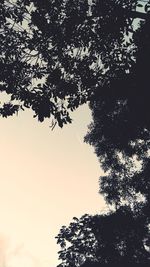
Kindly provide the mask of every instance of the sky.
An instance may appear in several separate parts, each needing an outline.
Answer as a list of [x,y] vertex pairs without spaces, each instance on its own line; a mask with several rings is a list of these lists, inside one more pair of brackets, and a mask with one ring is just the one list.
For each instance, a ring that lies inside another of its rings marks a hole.
[[82,141],[87,131],[87,126],[91,120],[91,115],[87,105],[81,107],[73,113],[73,122],[62,129],[56,127],[52,132],[49,126],[50,122],[47,120],[43,123],[38,122],[30,111],[26,111],[21,113],[16,116],[5,119],[0,118],[0,209],[0,267],[55,267],[58,263],[58,257],[57,252],[60,248],[56,243],[55,237],[58,233],[62,225],[68,225],[74,216],[79,217],[86,213],[91,214],[96,214],[106,209],[105,202],[98,192],[98,180],[102,172],[97,158],[92,147]]

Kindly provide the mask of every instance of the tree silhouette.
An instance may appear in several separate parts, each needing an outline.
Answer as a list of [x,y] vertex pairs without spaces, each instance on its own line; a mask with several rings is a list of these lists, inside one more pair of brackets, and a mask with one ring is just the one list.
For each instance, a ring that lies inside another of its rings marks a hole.
[[[149,92],[150,46],[150,36],[149,32],[150,20],[148,13],[146,19],[140,22],[140,24],[135,31],[134,26],[131,34],[132,40],[129,54],[125,53],[125,60],[123,60],[120,49],[128,37],[122,31],[125,40],[121,42],[117,49],[119,56],[116,61],[114,50],[109,50],[110,60],[106,66],[104,61],[104,70],[102,82],[96,85],[90,97],[90,107],[92,111],[93,121],[89,127],[89,131],[84,140],[94,146],[96,153],[100,160],[101,165],[106,174],[104,177],[100,177],[100,191],[105,197],[107,203],[115,205],[116,211],[111,214],[99,216],[84,216],[75,223],[71,223],[69,227],[62,228],[57,238],[62,249],[59,254],[59,258],[63,261],[59,266],[81,266],[83,263],[83,267],[102,266],[99,264],[116,264],[121,266],[125,266],[136,263],[137,264],[150,263],[150,255],[146,248],[150,245],[149,234],[150,217],[149,212],[150,203],[149,194],[150,189],[149,168],[150,160],[149,156],[150,124],[149,114],[150,110],[149,105]],[[131,13],[131,8],[128,14]],[[137,164],[141,165],[138,168]],[[128,206],[122,206],[123,204]]]
[[134,31],[133,20],[136,16],[145,20],[148,18],[148,4],[145,9],[146,13],[137,12],[138,1],[134,0],[123,0],[125,1],[111,0],[107,1],[101,0],[97,0],[93,1],[89,0],[65,0],[61,1],[57,0],[49,1],[51,0],[2,0],[0,4],[1,11],[0,20],[1,61],[0,62],[1,71],[0,76],[0,91],[7,93],[10,97],[10,101],[4,104],[0,109],[0,114],[4,117],[10,116],[22,109],[28,108],[32,109],[40,121],[50,117],[62,127],[65,123],[72,122],[68,111],[72,111],[82,104],[90,100],[94,95],[98,88],[102,88],[108,85],[112,77],[117,77],[122,73],[129,72],[135,58],[134,42],[132,36],[132,32]]
[[[85,140],[94,146],[103,168],[107,175],[101,178],[101,191],[105,196],[108,203],[116,204],[117,209],[115,213],[105,216],[91,217],[86,215],[68,228],[62,228],[58,240],[62,247],[59,258],[63,260],[62,265],[70,266],[79,265],[86,260],[95,260],[101,263],[140,263],[147,262],[148,256],[143,244],[147,238],[147,226],[149,222],[149,139],[150,128],[149,113],[149,95],[150,39],[149,28],[150,24],[149,1],[144,5],[145,12],[139,12],[140,5],[138,0],[26,0],[1,0],[0,7],[0,40],[1,44],[0,51],[0,92],[5,93],[9,96],[9,101],[0,107],[0,114],[4,117],[10,116],[19,111],[28,108],[32,109],[36,118],[41,122],[46,118],[52,118],[52,128],[57,122],[60,127],[72,121],[69,112],[74,110],[84,103],[89,102],[93,113],[93,123]],[[123,200],[134,205],[134,212],[131,216],[130,211],[123,211],[121,207]],[[140,160],[142,167],[140,172],[136,167],[135,160]],[[66,248],[65,240],[74,243],[72,247]],[[142,202],[138,203],[138,193],[146,199]],[[135,18],[139,19],[139,26],[135,27]],[[140,215],[136,218],[137,209]]]
[[[150,121],[149,114],[150,110],[149,105],[149,89],[148,85],[149,81],[150,57],[149,58],[150,36],[149,31],[150,21],[148,18],[136,32],[133,37],[137,46],[136,57],[136,64],[131,67],[129,75],[124,74],[118,79],[113,80],[109,87],[103,88],[103,95],[98,93],[97,100],[95,97],[90,105],[93,116],[93,121],[89,127],[89,131],[84,140],[94,146],[96,153],[100,160],[103,169],[107,171],[107,175],[100,178],[100,192],[104,194],[109,203],[115,203],[118,205],[124,200],[132,204],[135,198],[135,204],[139,196],[144,197],[146,202],[149,202],[149,178],[147,174],[149,167],[149,152],[150,130]],[[137,168],[138,161],[140,163],[141,169]],[[141,183],[137,182],[140,178]]]
[[145,246],[148,242],[149,238],[149,232],[147,226],[142,218],[137,215],[133,215],[133,212],[129,208],[125,207],[120,207],[116,212],[110,213],[106,215],[97,215],[93,216],[87,215],[82,216],[80,219],[74,218],[74,221],[70,223],[69,227],[62,227],[59,234],[56,238],[61,247],[61,251],[59,253],[59,259],[63,260],[59,267],[70,266],[95,266],[101,266],[101,264],[110,264],[114,267],[116,263],[118,266],[126,266],[129,264],[145,264],[150,262],[150,255]]

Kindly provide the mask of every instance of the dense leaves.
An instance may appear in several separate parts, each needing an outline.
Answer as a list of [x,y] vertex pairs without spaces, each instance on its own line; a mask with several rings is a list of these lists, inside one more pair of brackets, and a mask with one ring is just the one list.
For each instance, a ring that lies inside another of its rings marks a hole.
[[[89,131],[84,140],[93,145],[102,167],[106,174],[104,177],[100,177],[100,191],[104,196],[108,204],[112,204],[115,208],[114,212],[106,215],[84,216],[72,223],[67,227],[62,228],[57,238],[61,248],[59,255],[61,262],[60,266],[82,266],[87,267],[102,266],[99,264],[110,264],[120,266],[126,266],[130,264],[150,264],[149,243],[149,232],[150,218],[149,214],[150,202],[150,185],[149,172],[150,160],[149,156],[150,132],[150,122],[149,115],[150,111],[149,100],[149,81],[150,59],[150,32],[149,34],[150,21],[148,14],[146,20],[139,23],[138,28],[131,33],[132,38],[131,47],[129,45],[129,60],[125,52],[125,60],[121,57],[121,61],[115,61],[114,50],[113,51],[113,60],[110,53],[110,63],[108,59],[108,71],[104,63],[103,80],[95,86],[94,92],[90,97],[90,107],[92,111],[93,121],[89,127]],[[110,71],[112,66],[114,67],[114,72]],[[98,82],[100,76],[96,76]],[[149,10],[147,6],[144,10]],[[106,27],[106,32],[110,30]],[[128,65],[123,65],[125,61]],[[116,62],[120,63],[118,66]]]
[[[107,172],[105,177],[101,177],[100,184],[100,191],[105,196],[107,203],[115,204],[117,211],[106,216],[84,216],[80,219],[76,219],[69,227],[63,227],[57,238],[62,248],[60,252],[61,266],[77,266],[87,261],[96,261],[100,263],[148,263],[148,253],[145,247],[148,243],[149,203],[149,150],[150,138],[149,99],[150,37],[149,30],[150,26],[149,3],[144,5],[135,0],[34,0],[1,0],[0,7],[0,66],[1,70],[0,77],[0,92],[9,95],[9,101],[0,106],[0,114],[4,117],[10,116],[19,111],[28,108],[32,109],[36,118],[41,122],[46,118],[52,118],[52,127],[57,122],[60,127],[72,121],[69,112],[88,101],[93,114],[93,120],[86,141],[95,147],[96,153],[100,160],[103,169]],[[134,214],[129,210],[118,208],[124,202],[130,204]],[[135,25],[134,18],[139,18],[139,26]],[[143,7],[145,13],[136,10]],[[137,168],[137,162],[142,166]]]
[[148,264],[150,260],[148,250],[149,235],[149,231],[147,227],[143,218],[132,214],[131,210],[126,207],[122,207],[114,213],[110,213],[106,215],[97,215],[93,216],[87,215],[82,216],[80,219],[75,218],[73,222],[67,227],[62,227],[58,236],[57,237],[57,242],[61,245],[61,250],[59,253],[59,257],[63,262],[59,265],[60,267],[67,266],[78,266],[82,265],[86,267],[88,262],[93,262],[101,264],[110,264],[120,266],[125,266],[129,264],[135,263],[142,264],[146,263]]
[[0,65],[1,69],[0,80],[0,90],[10,95],[11,106],[15,102],[16,108],[7,115],[25,108],[31,108],[40,121],[52,117],[57,121],[60,127],[65,123],[71,122],[70,116],[68,112],[74,110],[80,105],[91,99],[97,89],[110,84],[110,77],[117,77],[118,73],[128,72],[135,58],[135,49],[132,38],[133,25],[132,21],[135,16],[137,1],[133,0],[126,0],[122,1],[112,0],[107,1],[101,0],[90,1],[86,0],[65,0],[61,1],[57,0],[27,0],[5,0],[1,1],[0,30],[0,39],[1,45],[0,52],[1,56]]
[[[149,81],[150,59],[150,34],[149,30],[150,26],[150,20],[148,19],[144,23],[142,22],[140,28],[134,33],[133,38],[137,48],[135,55],[136,55],[136,63],[133,64],[129,74],[124,74],[116,79],[112,79],[109,86],[105,87],[102,91],[97,93],[97,98],[93,98],[90,105],[93,116],[93,121],[89,127],[89,132],[84,140],[94,146],[97,155],[104,170],[107,171],[107,176],[100,178],[100,192],[104,194],[109,202],[118,204],[123,200],[127,201],[132,204],[134,200],[135,200],[142,196],[148,198],[149,183],[149,179],[142,170],[147,168],[147,160],[149,163],[150,127],[150,119],[149,115],[150,111],[149,100]],[[142,184],[137,187],[135,181],[140,175],[144,183],[147,184],[148,190],[144,192]]]

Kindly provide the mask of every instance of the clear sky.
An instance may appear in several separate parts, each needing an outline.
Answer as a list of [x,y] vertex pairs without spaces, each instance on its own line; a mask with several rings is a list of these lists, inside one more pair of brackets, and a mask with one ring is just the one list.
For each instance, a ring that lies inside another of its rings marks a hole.
[[73,216],[79,217],[86,213],[93,214],[98,213],[106,207],[102,198],[98,193],[98,179],[102,172],[95,154],[93,152],[93,148],[83,142],[83,138],[87,131],[87,126],[91,120],[90,113],[87,106],[83,106],[73,114],[74,122],[62,129],[56,128],[52,131],[49,129],[49,120],[41,124],[35,119],[33,119],[31,112],[27,111],[16,116],[5,119],[0,119],[0,209],[0,267],[28,267],[33,266],[54,267],[58,264],[57,257],[57,251],[59,248],[54,237],[57,235],[62,225],[68,225]]

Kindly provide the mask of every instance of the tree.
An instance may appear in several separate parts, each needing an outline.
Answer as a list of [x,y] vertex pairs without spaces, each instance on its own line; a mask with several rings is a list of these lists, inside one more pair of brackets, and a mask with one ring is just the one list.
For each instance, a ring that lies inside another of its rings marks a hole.
[[[104,264],[110,264],[119,266],[126,266],[130,264],[150,263],[150,255],[146,249],[146,244],[148,243],[149,235],[149,231],[142,218],[137,215],[133,215],[132,211],[126,207],[120,207],[116,212],[110,213],[106,215],[93,215],[95,216],[85,215],[80,218],[81,219],[74,218],[74,222],[70,223],[69,227],[62,227],[59,234],[56,238],[61,247],[61,251],[59,253],[59,259],[62,261],[59,267],[82,266],[88,266],[89,261],[89,267],[91,262],[95,263]],[[90,266],[94,266],[94,264]]]
[[[148,17],[146,21],[142,22],[138,29],[133,33],[132,38],[136,48],[132,59],[136,59],[131,65],[129,71],[120,68],[116,71],[114,76],[109,76],[109,82],[95,88],[94,94],[90,99],[90,106],[93,116],[93,122],[90,126],[85,141],[94,146],[96,153],[100,160],[100,163],[106,174],[105,176],[100,178],[100,191],[105,197],[107,203],[115,204],[116,210],[114,213],[107,215],[88,217],[88,222],[82,217],[76,224],[72,223],[68,228],[62,228],[58,238],[58,243],[63,246],[59,254],[62,261],[61,266],[79,266],[83,264],[84,267],[101,266],[100,264],[110,264],[125,265],[137,263],[150,263],[150,256],[146,248],[149,248],[149,228],[150,220],[149,211],[150,197],[149,192],[150,188],[149,169],[150,164],[149,151],[150,130],[149,109],[149,70],[150,60],[149,56],[150,38],[149,31],[150,21]],[[90,228],[92,240],[90,238],[90,234],[85,232]],[[121,207],[126,203],[129,207]],[[137,168],[137,162],[142,166]],[[88,243],[89,239],[94,245]]]
[[[132,66],[129,74],[124,74],[116,79],[112,80],[109,87],[105,87],[101,93],[97,92],[97,98],[93,98],[90,105],[93,116],[93,121],[89,127],[89,131],[84,140],[94,146],[96,153],[100,160],[103,169],[107,172],[106,176],[100,178],[100,192],[104,194],[109,203],[114,203],[118,205],[123,201],[127,201],[132,205],[135,198],[135,204],[140,195],[144,197],[147,203],[149,200],[149,177],[145,174],[149,171],[150,127],[150,119],[149,114],[150,110],[149,103],[149,79],[150,59],[149,55],[150,39],[149,29],[150,21],[148,18],[133,35],[134,42],[137,48],[136,55],[136,64]],[[140,168],[137,168],[137,163],[141,164]],[[141,179],[139,184],[137,177]]]
[[7,93],[10,97],[10,101],[2,106],[0,110],[0,114],[4,117],[12,115],[22,109],[31,108],[40,121],[50,117],[62,127],[65,123],[72,122],[68,111],[72,111],[82,104],[90,100],[95,94],[95,90],[100,89],[109,84],[111,78],[129,71],[135,59],[135,54],[134,43],[132,37],[132,32],[134,31],[133,20],[136,17],[147,19],[148,9],[148,5],[145,14],[135,11],[139,1],[133,0],[126,0],[122,1],[112,0],[107,1],[101,0],[88,1],[74,0],[42,0],[2,0],[0,6],[1,9],[0,22],[1,59],[0,64],[1,69],[0,78],[0,91]]
[[[142,177],[142,188],[137,181],[138,177],[133,160],[134,155],[141,160],[144,168],[149,147],[149,106],[147,82],[149,82],[149,28],[150,24],[149,3],[145,4],[145,13],[138,12],[137,8],[139,5],[137,0],[95,0],[91,1],[85,0],[2,0],[0,4],[0,37],[1,45],[0,50],[1,56],[0,91],[9,95],[10,100],[0,108],[0,114],[4,117],[12,115],[22,109],[29,108],[33,110],[35,115],[41,123],[46,117],[54,119],[52,126],[57,122],[61,128],[66,123],[71,122],[69,111],[73,111],[80,105],[88,101],[93,112],[94,123],[91,127],[87,141],[96,147],[96,152],[101,161],[103,169],[110,173],[102,180],[101,187],[103,192],[110,202],[121,205],[121,199],[126,200],[131,193],[142,193],[145,197],[149,197],[147,188],[143,190],[146,180]],[[106,262],[110,260],[108,256],[108,247],[112,252],[112,261],[119,257],[120,250],[114,234],[109,243],[106,236],[102,241],[104,248],[98,256]],[[135,237],[135,246],[140,242],[140,247],[131,248],[132,254],[137,259],[145,257],[142,250],[143,239],[139,235],[139,241],[130,229],[131,235]],[[70,254],[66,251],[61,254],[62,259],[66,260],[71,264]],[[137,30],[134,24],[135,17],[142,21]],[[124,238],[124,228],[120,234],[120,238]],[[136,231],[136,226],[131,223],[131,229]],[[147,170],[144,176],[148,179]],[[108,216],[110,224],[112,217]],[[128,182],[125,187],[126,177]],[[100,231],[100,236],[104,234]],[[87,245],[87,255],[89,250]],[[140,249],[140,254],[136,254]],[[144,84],[144,90],[141,89]],[[140,108],[142,105],[142,113]]]

